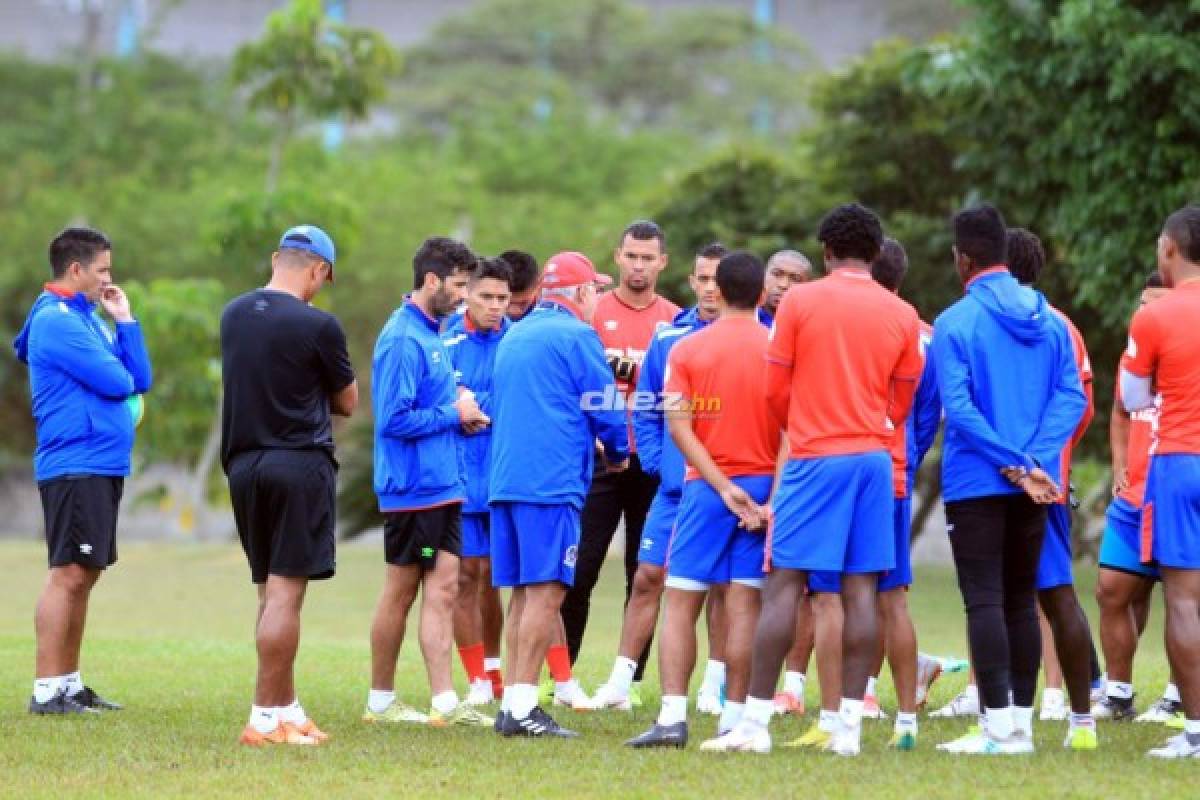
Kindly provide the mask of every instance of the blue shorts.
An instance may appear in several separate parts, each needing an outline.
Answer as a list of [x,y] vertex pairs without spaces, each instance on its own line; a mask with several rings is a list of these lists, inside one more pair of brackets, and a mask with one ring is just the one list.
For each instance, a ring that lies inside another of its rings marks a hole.
[[1062,503],[1056,503],[1048,506],[1046,529],[1036,575],[1036,589],[1039,591],[1073,584],[1071,534],[1071,515],[1069,505]]
[[1152,455],[1143,511],[1140,557],[1144,564],[1152,560],[1157,566],[1181,569],[1200,569],[1200,455],[1184,454]]
[[1099,556],[1099,567],[1119,571],[1153,580],[1160,579],[1159,570],[1154,566],[1141,563],[1140,557],[1142,512],[1123,499],[1118,497],[1111,502],[1106,513],[1106,524]]
[[461,557],[466,558],[490,558],[490,513],[464,513],[461,518],[462,528],[462,548]]
[[896,566],[896,542],[891,458],[886,450],[865,453],[805,459],[791,459],[786,466],[773,502],[773,524],[769,539],[768,564],[772,568],[849,573],[887,572]]
[[681,495],[659,491],[655,496],[649,509],[644,526],[638,554],[638,562],[662,567],[666,565],[668,549],[674,529],[680,505]]
[[[718,493],[705,480],[693,479],[685,483],[667,561],[667,585],[679,588],[701,590],[712,584],[727,584],[731,582],[761,582],[764,576],[763,569],[765,537],[763,531],[748,531],[738,527],[738,519],[726,506]],[[765,503],[770,494],[773,476],[738,476],[731,480],[759,503]]]
[[[878,592],[884,592],[911,586],[913,581],[910,548],[911,544],[911,497],[894,499],[893,508],[893,528],[895,539],[896,566],[879,577]],[[815,571],[808,574],[808,588],[811,593],[840,593],[841,586],[840,573],[825,571]]]
[[542,583],[558,582],[568,586],[573,586],[580,533],[580,510],[568,504],[541,504],[514,502],[496,502],[491,507],[491,569],[493,587],[518,587]]

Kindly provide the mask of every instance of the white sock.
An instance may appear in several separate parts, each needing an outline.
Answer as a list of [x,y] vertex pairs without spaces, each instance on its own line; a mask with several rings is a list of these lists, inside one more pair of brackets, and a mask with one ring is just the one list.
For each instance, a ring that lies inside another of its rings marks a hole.
[[766,729],[774,712],[773,698],[764,699],[748,696],[746,700],[742,721],[753,723]]
[[784,677],[784,691],[792,694],[798,698],[803,698],[805,690],[806,678],[805,673],[790,671],[786,671]]
[[63,676],[53,676],[49,677],[36,679],[33,684],[33,694],[35,702],[41,703],[45,703],[52,699],[63,688]]
[[1063,705],[1065,702],[1065,695],[1063,689],[1053,688],[1047,688],[1043,690],[1042,699],[1042,707],[1044,708],[1053,705]]
[[1095,728],[1095,721],[1091,713],[1078,714],[1072,711],[1069,715],[1069,728],[1072,729],[1080,727],[1089,728]]
[[1108,681],[1106,684],[1106,693],[1108,697],[1116,699],[1128,700],[1133,698],[1133,684],[1116,681]]
[[526,718],[537,704],[538,700],[538,687],[532,684],[513,684],[509,689],[509,710],[511,715],[518,720]]
[[895,723],[895,730],[900,731],[916,733],[918,728],[917,715],[915,712],[897,712]]
[[277,709],[272,707],[261,707],[252,705],[252,709],[249,721],[249,723],[259,734],[267,734],[276,729],[279,723]]
[[818,729],[831,734],[837,730],[839,722],[838,712],[821,709],[818,721]]
[[1014,724],[1014,717],[1011,706],[1000,709],[987,708],[985,714],[985,731],[992,739],[1005,739],[1012,735],[1015,729]]
[[868,696],[877,697],[876,692],[877,677],[869,677],[867,681],[864,697]]
[[290,705],[279,707],[276,710],[278,719],[295,725],[303,725],[308,719],[305,711],[297,698]]
[[974,684],[969,684],[963,689],[963,694],[977,705],[979,704],[978,686]]
[[555,682],[555,690],[556,694],[569,695],[580,689],[579,688],[578,680],[573,677],[566,682]]
[[395,700],[395,694],[394,690],[382,690],[370,689],[369,691],[367,704],[368,710],[374,713],[383,713]]
[[860,729],[864,702],[863,700],[842,697],[839,711],[839,716],[842,726],[847,729]]
[[718,726],[718,731],[727,731],[732,729],[737,723],[741,721],[745,711],[745,704],[727,701],[723,707]]
[[628,695],[637,666],[637,661],[619,655],[614,662],[611,674],[608,680],[608,685],[624,694]]
[[665,726],[674,725],[686,721],[687,713],[687,697],[678,695],[664,695],[661,700],[660,713],[656,724]]
[[1032,730],[1034,710],[1032,707],[1027,707],[1013,706],[1012,709],[1014,729],[1023,735],[1032,737]]
[[485,671],[498,671],[502,669],[502,659],[498,657],[494,658],[485,658],[484,663],[484,667]]
[[73,696],[84,690],[84,685],[79,670],[62,676],[63,682],[63,687],[68,696]]
[[1172,682],[1167,684],[1162,697],[1169,702],[1180,703],[1181,701],[1180,693],[1176,684]]
[[455,691],[451,689],[437,693],[431,699],[431,707],[439,714],[444,715],[452,713],[459,703],[458,698]]
[[719,694],[721,686],[725,683],[726,673],[726,667],[724,662],[709,659],[707,662],[700,692],[704,694],[714,695]]
[[1200,736],[1200,719],[1185,719],[1185,732],[1189,738],[1195,736]]

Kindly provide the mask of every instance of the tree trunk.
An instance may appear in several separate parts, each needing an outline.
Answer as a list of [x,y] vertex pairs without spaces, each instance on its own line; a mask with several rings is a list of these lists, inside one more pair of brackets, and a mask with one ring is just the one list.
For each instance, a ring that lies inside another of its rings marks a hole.
[[[190,474],[185,502],[190,509],[194,520],[202,522],[209,504],[207,492],[210,478],[220,450],[222,426],[222,393],[218,391],[215,411],[205,443],[198,460]],[[204,524],[199,524],[197,528],[197,538],[205,538]]]

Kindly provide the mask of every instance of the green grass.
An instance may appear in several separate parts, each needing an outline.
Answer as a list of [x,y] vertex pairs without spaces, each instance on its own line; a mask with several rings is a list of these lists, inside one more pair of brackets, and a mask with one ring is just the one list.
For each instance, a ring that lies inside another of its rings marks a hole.
[[[320,749],[279,748],[251,752],[235,741],[247,716],[255,670],[251,630],[255,597],[239,550],[233,546],[123,545],[120,563],[100,584],[94,597],[84,656],[84,677],[102,692],[128,704],[127,710],[97,719],[34,719],[25,712],[32,672],[32,610],[44,573],[44,552],[36,543],[4,543],[0,553],[0,797],[77,795],[174,797],[358,796],[561,797],[846,797],[899,798],[1188,796],[1196,784],[1196,764],[1152,763],[1143,753],[1164,738],[1164,729],[1146,725],[1102,726],[1102,750],[1091,755],[1063,752],[1064,723],[1038,725],[1036,757],[1002,760],[956,758],[935,752],[932,745],[960,734],[965,724],[921,719],[920,748],[912,754],[886,751],[891,723],[867,723],[863,757],[854,760],[780,750],[768,757],[702,755],[694,744],[684,752],[631,752],[620,743],[648,726],[657,710],[657,680],[653,670],[646,683],[648,706],[635,715],[558,713],[561,720],[584,733],[578,742],[501,740],[489,731],[368,726],[358,721],[367,688],[367,630],[382,574],[381,554],[364,545],[341,550],[338,578],[310,589],[297,680],[303,704],[334,738]],[[921,570],[911,600],[924,651],[963,654],[962,605],[949,570]],[[607,677],[620,624],[619,566],[610,563],[592,608],[592,624],[578,672],[590,689]],[[1157,610],[1138,662],[1139,705],[1145,706],[1161,689],[1166,672]],[[402,651],[398,688],[404,698],[424,706],[429,696],[414,639]],[[962,676],[947,676],[935,686],[931,703],[942,704],[962,687]],[[772,724],[777,743],[803,732],[807,719]],[[712,735],[713,720],[693,718],[694,742]],[[1085,607],[1092,611],[1090,575],[1082,575]],[[882,686],[884,707],[893,707],[887,677]],[[817,704],[813,685],[807,704]]]

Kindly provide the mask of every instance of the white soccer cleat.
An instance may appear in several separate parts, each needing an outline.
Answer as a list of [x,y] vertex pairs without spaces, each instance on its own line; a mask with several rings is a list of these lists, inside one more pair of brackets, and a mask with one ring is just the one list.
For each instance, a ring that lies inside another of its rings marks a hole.
[[632,703],[628,693],[620,690],[608,684],[602,684],[597,690],[591,701],[593,710],[614,710],[632,712]]
[[861,728],[857,730],[848,729],[843,726],[839,726],[839,730],[835,732],[826,748],[830,752],[840,756],[854,757],[860,755],[861,747]]
[[1064,698],[1055,696],[1054,698],[1043,698],[1039,714],[1039,720],[1044,721],[1064,721],[1068,718],[1069,710],[1066,702]]
[[980,706],[977,694],[973,695],[964,691],[957,695],[945,706],[930,713],[929,716],[935,718],[950,718],[970,716],[978,716],[980,712]]
[[697,713],[719,716],[722,712],[723,708],[719,695],[715,693],[702,692],[697,696],[696,705]]
[[1179,734],[1170,738],[1164,746],[1150,750],[1147,755],[1154,758],[1167,759],[1200,758],[1200,747],[1188,743],[1186,734]]
[[463,701],[465,705],[472,707],[486,706],[494,701],[493,690],[490,680],[485,679],[481,679],[472,684],[466,697]]
[[917,667],[916,703],[918,709],[923,709],[927,701],[929,690],[934,682],[942,675],[943,667],[940,660],[919,652]]
[[700,750],[708,752],[749,752],[761,754],[770,754],[772,744],[770,735],[767,728],[742,721],[726,734],[706,741],[701,744]]
[[1182,704],[1160,697],[1151,707],[1137,717],[1135,721],[1141,723],[1156,723],[1163,724],[1171,721],[1182,709]]
[[946,751],[961,755],[1015,755],[1032,754],[1034,750],[1033,742],[1029,737],[1020,732],[1015,732],[1005,739],[998,739],[982,734],[963,742],[959,749]]
[[561,689],[556,688],[553,699],[553,705],[568,707],[575,711],[592,711],[595,707],[592,700],[582,688],[577,679],[573,678]]
[[954,740],[936,745],[938,751],[956,754],[962,753],[982,746],[978,740],[986,738],[982,731],[981,726],[977,725],[973,725],[965,734]]

